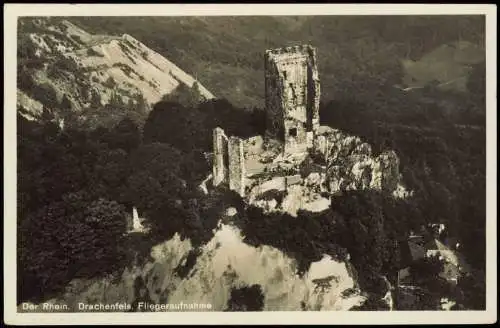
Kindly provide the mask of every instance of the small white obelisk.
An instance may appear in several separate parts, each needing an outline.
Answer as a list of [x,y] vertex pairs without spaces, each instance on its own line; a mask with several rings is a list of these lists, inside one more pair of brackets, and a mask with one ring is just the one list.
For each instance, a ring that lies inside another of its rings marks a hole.
[[139,217],[138,212],[136,207],[134,205],[133,210],[133,231],[143,231],[144,229],[144,228]]

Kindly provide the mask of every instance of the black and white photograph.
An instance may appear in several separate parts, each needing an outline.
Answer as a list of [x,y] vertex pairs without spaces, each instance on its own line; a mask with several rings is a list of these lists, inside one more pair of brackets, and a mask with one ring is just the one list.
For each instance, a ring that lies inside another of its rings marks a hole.
[[[496,7],[480,5],[469,13],[445,9],[405,10],[405,4],[394,14],[378,10],[363,12],[362,6],[343,12],[340,5],[278,5],[234,8],[230,6],[191,5],[192,11],[170,5],[130,5],[107,5],[111,10],[100,10],[97,5],[38,5],[39,11],[19,4],[10,21],[10,44],[5,40],[6,58],[4,124],[4,169],[4,237],[10,239],[3,249],[10,276],[4,282],[12,317],[66,318],[64,312],[90,319],[104,313],[135,324],[153,315],[156,323],[172,324],[174,316],[203,323],[230,322],[230,316],[242,313],[252,320],[268,312],[276,318],[303,314],[313,321],[316,314],[331,323],[358,316],[385,314],[385,321],[397,316],[400,323],[415,323],[441,314],[454,321],[474,313],[485,322],[496,322],[496,74],[496,26]],[[495,31],[487,30],[493,18]]]

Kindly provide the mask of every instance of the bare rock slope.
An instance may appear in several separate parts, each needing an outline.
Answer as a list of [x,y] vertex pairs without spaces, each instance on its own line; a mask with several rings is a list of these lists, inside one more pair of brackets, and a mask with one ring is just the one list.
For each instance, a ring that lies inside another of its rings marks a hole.
[[[160,55],[130,35],[115,36],[90,34],[68,21],[51,18],[40,18],[38,19],[20,20],[19,27],[18,74],[18,106],[25,117],[33,119],[39,117],[44,106],[51,110],[63,110],[69,107],[78,112],[87,107],[100,106],[113,102],[130,106],[150,105],[158,101],[164,96],[171,93],[181,84],[192,87],[197,81],[169,60]],[[200,95],[207,100],[215,97],[201,83],[196,83]]]

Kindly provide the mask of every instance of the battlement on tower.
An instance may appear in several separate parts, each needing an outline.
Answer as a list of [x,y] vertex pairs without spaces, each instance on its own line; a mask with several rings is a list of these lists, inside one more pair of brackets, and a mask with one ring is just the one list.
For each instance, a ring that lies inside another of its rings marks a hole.
[[303,44],[301,45],[291,46],[272,49],[269,49],[265,51],[266,56],[273,55],[293,54],[310,52],[314,52],[315,48],[310,45],[307,45]]

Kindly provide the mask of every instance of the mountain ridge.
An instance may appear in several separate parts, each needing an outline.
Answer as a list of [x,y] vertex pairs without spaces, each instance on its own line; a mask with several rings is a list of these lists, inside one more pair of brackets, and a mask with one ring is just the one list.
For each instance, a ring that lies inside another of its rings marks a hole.
[[169,60],[149,48],[138,40],[127,34],[118,36],[90,34],[67,20],[55,21],[48,19],[39,19],[24,25],[20,20],[20,44],[19,55],[20,75],[18,81],[18,108],[22,108],[19,113],[29,119],[40,119],[44,107],[52,111],[57,116],[64,117],[64,111],[69,107],[81,116],[85,109],[92,107],[100,107],[113,103],[132,111],[138,107],[148,107],[142,111],[147,112],[152,105],[160,100],[166,95],[171,94],[181,85],[191,88],[196,86],[202,99],[212,99],[216,97],[195,79]]

